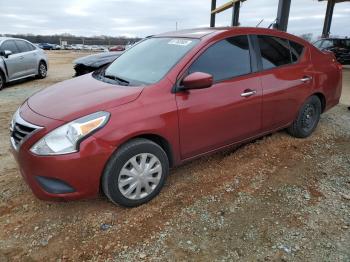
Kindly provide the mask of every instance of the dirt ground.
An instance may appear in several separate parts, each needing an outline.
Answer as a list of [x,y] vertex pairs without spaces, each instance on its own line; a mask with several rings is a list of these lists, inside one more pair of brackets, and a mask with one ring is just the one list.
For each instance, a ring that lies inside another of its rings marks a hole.
[[[15,84],[0,92],[0,261],[136,261],[140,260],[157,261],[350,261],[350,113],[344,105],[340,105],[323,115],[317,131],[309,138],[303,140],[292,138],[284,132],[279,132],[233,150],[202,158],[172,170],[165,187],[157,198],[145,205],[132,209],[128,209],[113,205],[104,198],[72,202],[44,202],[36,199],[22,179],[17,166],[9,151],[9,122],[16,108],[29,96],[40,89],[73,76],[72,59],[86,54],[60,51],[49,53],[50,63],[49,76],[43,80],[33,80]],[[350,69],[344,69],[344,95],[341,102],[350,104]]]

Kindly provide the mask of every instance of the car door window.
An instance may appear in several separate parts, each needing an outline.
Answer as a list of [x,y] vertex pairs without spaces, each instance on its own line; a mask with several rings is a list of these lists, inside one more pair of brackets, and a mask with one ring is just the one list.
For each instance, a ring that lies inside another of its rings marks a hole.
[[22,53],[32,51],[30,47],[29,47],[25,41],[19,40],[15,40],[15,42],[18,48],[20,53]]
[[297,62],[301,56],[303,52],[304,48],[304,46],[298,43],[289,40],[290,50],[290,51],[292,58],[292,62]]
[[350,48],[350,40],[345,40],[345,46],[346,48]]
[[24,42],[26,45],[28,50],[31,51],[35,50],[35,48],[31,43],[24,41]]
[[315,42],[314,45],[316,47],[319,49],[321,48],[323,41],[321,40],[319,40]]
[[322,49],[332,47],[333,46],[333,42],[329,40],[324,40],[321,46]]
[[259,35],[258,38],[261,53],[262,65],[264,70],[274,68],[280,66],[286,65],[292,63],[288,40],[276,37]]
[[4,42],[1,46],[0,50],[3,51],[8,50],[12,52],[12,54],[16,54],[20,52],[19,51],[13,40],[8,40]]
[[197,72],[202,72],[210,74],[213,76],[214,81],[219,81],[232,78],[238,76],[247,74],[251,72],[251,67],[249,47],[248,36],[236,36],[221,41],[211,46],[202,54],[198,58],[191,66],[188,72],[190,73]]

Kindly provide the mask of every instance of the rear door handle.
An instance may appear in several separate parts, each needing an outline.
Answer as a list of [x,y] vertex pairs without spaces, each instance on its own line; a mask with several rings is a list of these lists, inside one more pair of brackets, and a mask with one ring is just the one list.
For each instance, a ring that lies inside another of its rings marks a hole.
[[20,59],[23,60],[24,58],[24,56],[20,56]]
[[304,76],[304,77],[300,79],[301,82],[306,83],[312,80],[312,77],[308,76]]
[[243,93],[241,93],[241,97],[249,97],[256,94],[258,92],[255,90],[247,89],[246,91],[245,89]]

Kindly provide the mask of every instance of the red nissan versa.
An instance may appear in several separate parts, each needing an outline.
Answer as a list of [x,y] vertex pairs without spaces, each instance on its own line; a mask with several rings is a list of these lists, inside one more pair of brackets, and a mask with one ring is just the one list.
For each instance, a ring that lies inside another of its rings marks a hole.
[[21,173],[39,199],[75,199],[96,196],[102,190],[112,202],[127,206],[137,206],[150,200],[158,194],[163,186],[170,168],[197,157],[286,128],[293,137],[304,138],[309,136],[315,129],[323,112],[338,104],[341,93],[342,75],[340,65],[331,53],[323,53],[304,40],[286,33],[267,29],[235,27],[186,30],[163,34],[147,38],[125,52],[108,67],[99,71],[60,83],[36,93],[25,102],[14,115],[11,126],[11,139],[14,155],[19,164]]

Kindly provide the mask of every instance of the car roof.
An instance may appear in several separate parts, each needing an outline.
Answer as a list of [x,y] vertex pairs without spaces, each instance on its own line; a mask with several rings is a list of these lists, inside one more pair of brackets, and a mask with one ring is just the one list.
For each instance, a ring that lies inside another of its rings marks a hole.
[[23,40],[25,39],[10,37],[0,37],[0,43],[6,40]]
[[300,42],[306,43],[305,41],[298,37],[294,35],[274,29],[261,28],[255,27],[242,27],[216,27],[212,28],[210,27],[202,28],[188,29],[170,32],[164,33],[157,35],[152,37],[168,37],[191,38],[197,38],[199,39],[207,37],[211,37],[215,35],[219,35],[232,32],[238,34],[256,34],[269,35],[283,37],[291,39],[296,39]]
[[330,37],[332,38],[322,38],[316,41],[327,40],[350,40],[350,38],[342,38],[338,37],[340,38],[334,37]]
[[221,28],[217,27],[215,28],[198,28],[181,30],[168,32],[156,35],[154,36],[157,37],[172,37],[191,38],[202,38],[208,35],[212,34],[216,32],[223,32],[228,30],[228,28]]
[[8,37],[0,37],[0,43],[11,38]]

